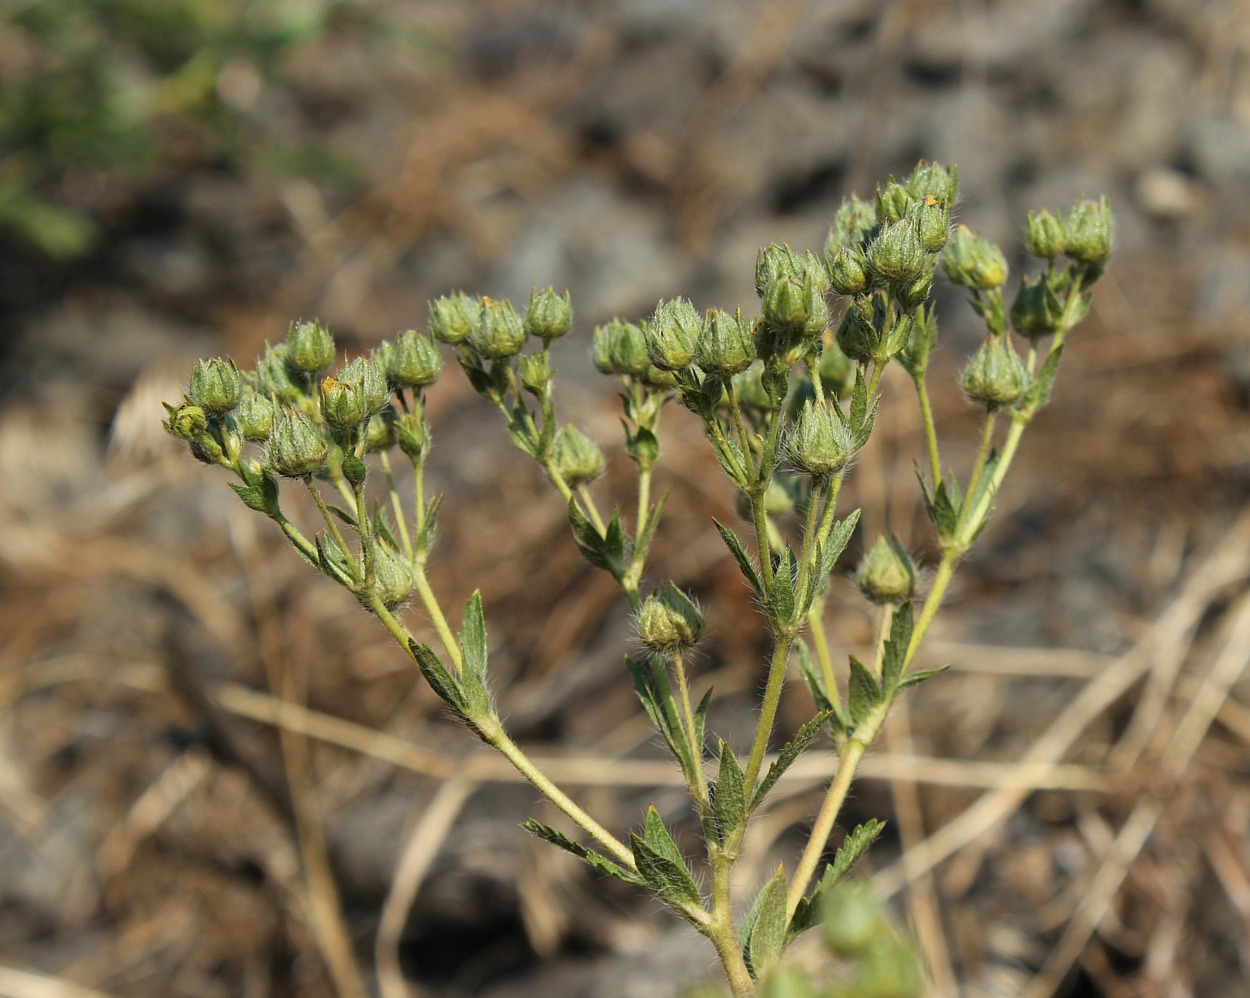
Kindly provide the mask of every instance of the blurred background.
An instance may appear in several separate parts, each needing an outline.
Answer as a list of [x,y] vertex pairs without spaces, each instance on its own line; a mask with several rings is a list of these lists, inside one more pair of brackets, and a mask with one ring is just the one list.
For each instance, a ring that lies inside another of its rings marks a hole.
[[[0,995],[311,996],[370,995],[674,997],[713,968],[694,933],[636,894],[600,880],[517,829],[527,816],[553,820],[533,791],[478,757],[386,635],[340,591],[312,573],[158,426],[196,357],[229,354],[245,366],[294,319],[320,317],[350,352],[426,322],[426,301],[456,288],[525,302],[532,285],[572,290],[576,331],[556,347],[566,408],[616,459],[604,489],[628,489],[613,393],[589,365],[590,329],[615,315],[639,318],[665,296],[752,310],[755,250],[772,241],[818,250],[840,199],[929,158],[960,166],[959,221],[1004,244],[1018,279],[1025,212],[1107,193],[1117,214],[1117,249],[1087,321],[1070,340],[1052,403],[1030,430],[990,525],[959,577],[923,658],[955,667],[898,709],[848,808],[847,821],[890,820],[864,866],[924,950],[936,996],[1194,996],[1243,994],[1250,961],[1250,688],[1240,677],[1250,649],[1250,520],[1250,5],[1244,0],[765,0],[412,0],[4,0],[0,47]],[[452,371],[432,393],[432,487],[448,492],[433,572],[450,605],[482,588],[501,702],[516,738],[560,762],[578,799],[620,834],[654,802],[678,830],[694,828],[620,668],[631,625],[611,580],[579,561],[562,506]],[[703,599],[711,630],[694,685],[715,685],[714,730],[742,741],[763,673],[764,644],[747,592],[707,519],[732,516],[733,499],[686,413],[667,413],[658,486],[674,490],[654,567]],[[908,384],[888,378],[880,427],[851,480],[869,535],[887,527],[931,557],[911,464],[923,446]],[[948,290],[937,299],[944,334],[931,390],[951,461],[971,460],[977,420],[955,380],[979,333],[967,304]],[[778,795],[745,860],[748,879],[795,854],[831,760],[825,745]],[[833,589],[835,641],[850,651],[871,640],[871,616],[848,582]],[[807,694],[795,683],[783,704],[783,735],[805,718]]]

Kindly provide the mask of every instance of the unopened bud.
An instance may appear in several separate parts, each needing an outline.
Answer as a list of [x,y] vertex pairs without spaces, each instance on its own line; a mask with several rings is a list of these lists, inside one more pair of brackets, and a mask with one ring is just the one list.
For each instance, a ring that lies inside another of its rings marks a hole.
[[965,226],[960,225],[954,231],[940,257],[942,271],[951,282],[977,290],[989,290],[1000,286],[1005,282],[1008,270],[1006,260],[1000,248],[989,241],[976,235]]
[[489,359],[504,359],[518,354],[525,345],[525,329],[521,319],[509,301],[485,297],[482,301],[477,326],[471,331],[469,341],[474,350],[483,357]]
[[595,367],[603,374],[629,376],[643,376],[652,365],[648,354],[647,339],[642,328],[637,325],[615,319],[608,324],[596,327],[593,334],[593,354]]
[[786,443],[786,463],[797,471],[819,479],[828,478],[843,469],[854,453],[854,447],[851,432],[836,410],[833,402],[810,399],[804,405],[792,427]]
[[304,388],[295,381],[292,375],[292,369],[288,361],[288,345],[284,342],[274,346],[267,346],[264,354],[257,362],[252,377],[253,386],[258,393],[272,397],[279,405],[291,405],[303,398],[305,393]]
[[916,198],[908,189],[891,178],[885,186],[878,186],[876,193],[876,215],[885,226],[896,224],[904,218]]
[[1103,264],[1109,257],[1112,249],[1113,229],[1113,217],[1108,199],[1104,196],[1098,201],[1082,200],[1073,207],[1066,218],[1067,236],[1065,253],[1074,259],[1086,264]]
[[274,403],[272,399],[255,391],[246,391],[233,416],[239,431],[245,439],[254,442],[261,442],[268,438],[272,429],[274,418]]
[[396,442],[395,429],[394,425],[397,415],[393,410],[389,409],[371,416],[365,427],[365,453],[376,453],[390,449]]
[[968,364],[961,381],[964,392],[970,400],[991,409],[995,409],[1012,404],[1022,396],[1029,384],[1029,373],[1023,362],[1013,349],[1003,343],[1003,337],[996,336],[989,339],[981,346]]
[[917,584],[917,572],[913,561],[896,539],[881,536],[860,564],[856,576],[856,583],[861,592],[872,602],[883,605],[897,605],[914,598]]
[[862,250],[838,246],[828,260],[827,268],[831,287],[836,293],[844,295],[856,295],[867,291],[870,285],[866,257]]
[[826,943],[836,955],[849,957],[864,953],[889,928],[870,882],[857,880],[842,881],[825,894],[822,903],[822,925]]
[[234,360],[216,358],[197,361],[192,368],[187,396],[188,402],[201,408],[210,415],[223,415],[236,407],[240,400],[242,392],[242,378]]
[[371,593],[388,609],[394,609],[403,603],[411,594],[415,586],[415,577],[411,565],[402,553],[380,539],[374,546],[373,557],[373,574]]
[[1022,335],[1034,341],[1061,331],[1065,322],[1063,301],[1043,275],[1033,282],[1026,278],[1022,282],[1012,305],[1010,314],[1012,327]]
[[397,337],[394,342],[386,341],[379,345],[374,355],[382,367],[390,385],[397,389],[426,387],[435,383],[442,372],[442,359],[435,340],[425,337],[410,329]]
[[678,652],[688,649],[696,644],[703,631],[704,620],[695,603],[673,584],[667,583],[646,599],[638,617],[638,636],[646,646],[656,652]]
[[745,371],[755,360],[755,347],[751,329],[738,309],[733,316],[719,309],[710,309],[704,316],[697,343],[695,362],[704,372],[729,376]]
[[599,447],[574,426],[570,424],[558,431],[553,442],[552,460],[557,471],[569,486],[575,488],[599,477],[605,469],[606,461]]
[[333,363],[335,356],[335,343],[329,330],[316,321],[300,321],[291,324],[286,341],[288,361],[293,369],[302,373],[311,375],[326,369]]
[[326,377],[321,383],[321,411],[326,423],[337,430],[355,430],[368,418],[369,414],[366,409],[361,387],[355,382]]
[[931,196],[939,202],[944,202],[948,208],[955,203],[957,192],[958,169],[955,165],[943,166],[937,163],[921,161],[907,181],[908,191],[916,198],[922,201]]
[[645,328],[647,352],[652,363],[661,370],[676,371],[684,369],[692,362],[697,341],[702,324],[700,316],[692,303],[685,299],[677,298],[661,302],[655,312],[652,320]]
[[343,367],[338,376],[339,381],[352,383],[357,387],[364,405],[366,415],[371,415],[386,409],[390,399],[390,388],[381,366],[373,357],[359,356]]
[[1063,254],[1067,247],[1067,228],[1062,218],[1051,214],[1047,209],[1037,213],[1030,212],[1028,216],[1026,240],[1029,253],[1034,256],[1045,259],[1053,259]]
[[440,297],[430,302],[428,306],[431,332],[436,340],[451,345],[457,345],[468,339],[478,323],[481,306],[480,301],[462,293]]
[[170,435],[186,441],[194,441],[207,432],[208,424],[207,415],[200,406],[185,402],[176,407],[165,404],[167,419],[161,423]]
[[394,430],[396,441],[401,451],[412,460],[419,461],[423,458],[429,447],[429,429],[422,408],[414,408],[411,412],[397,414],[394,421]]
[[283,408],[275,417],[273,428],[265,448],[266,464],[276,473],[284,477],[297,478],[314,474],[322,468],[329,453],[329,444],[320,428],[300,411],[292,408]]
[[896,284],[909,284],[921,276],[925,269],[926,261],[925,247],[915,222],[909,218],[887,226],[868,247],[867,260],[870,271],[878,281]]
[[549,288],[540,292],[532,290],[525,317],[524,324],[527,333],[546,342],[564,335],[571,329],[572,316],[571,296],[567,291],[562,294],[555,293],[554,289]]
[[877,210],[874,204],[853,196],[841,204],[835,217],[835,221],[827,236],[825,247],[827,254],[832,255],[836,248],[858,249],[868,242],[879,226]]

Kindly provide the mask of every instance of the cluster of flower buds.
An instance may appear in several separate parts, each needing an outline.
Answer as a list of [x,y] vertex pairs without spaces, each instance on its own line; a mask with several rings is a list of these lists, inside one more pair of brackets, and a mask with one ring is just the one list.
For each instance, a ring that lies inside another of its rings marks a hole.
[[430,325],[433,339],[450,345],[466,347],[480,358],[491,361],[508,359],[521,353],[529,336],[546,344],[568,333],[572,323],[571,299],[568,292],[558,293],[550,289],[532,291],[524,316],[520,315],[509,301],[483,297],[474,297],[461,293],[441,297],[429,303]]

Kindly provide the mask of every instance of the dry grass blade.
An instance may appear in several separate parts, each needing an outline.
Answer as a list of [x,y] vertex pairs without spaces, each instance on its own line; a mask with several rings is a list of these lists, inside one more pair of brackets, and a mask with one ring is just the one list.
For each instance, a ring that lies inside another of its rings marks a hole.
[[106,993],[77,985],[63,979],[48,975],[38,974],[7,967],[0,967],[0,995],[4,998],[111,998]]

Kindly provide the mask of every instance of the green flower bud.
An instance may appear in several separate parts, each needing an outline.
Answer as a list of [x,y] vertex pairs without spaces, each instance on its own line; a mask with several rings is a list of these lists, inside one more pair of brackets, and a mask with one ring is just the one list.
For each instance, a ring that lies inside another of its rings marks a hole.
[[705,314],[696,347],[695,363],[705,372],[724,375],[734,375],[746,370],[756,360],[752,330],[738,309],[733,316],[719,309],[710,309]]
[[361,397],[366,416],[380,412],[390,404],[390,390],[386,376],[380,364],[372,357],[361,356],[354,359],[341,370],[337,380],[355,385]]
[[912,599],[915,594],[918,580],[916,568],[913,561],[896,539],[880,536],[873,547],[862,560],[856,575],[856,583],[861,592],[872,602],[881,605],[897,605]]
[[772,244],[757,251],[755,286],[758,295],[763,298],[771,284],[783,277],[797,277],[802,269],[795,253],[787,246]]
[[175,407],[163,403],[168,417],[161,424],[171,436],[187,441],[193,441],[204,435],[208,428],[207,415],[202,407],[185,402]]
[[436,340],[451,345],[459,344],[467,340],[478,325],[481,307],[481,301],[462,293],[439,297],[428,304],[431,333]]
[[992,337],[980,347],[967,366],[961,380],[963,389],[968,398],[975,403],[994,409],[1013,404],[1022,396],[1029,383],[1029,373],[1023,362],[1011,347],[1004,345],[1003,337]]
[[274,346],[267,346],[265,352],[257,362],[252,377],[253,386],[258,393],[272,397],[279,405],[293,405],[305,396],[305,388],[294,380],[291,367],[288,361],[288,345],[284,342]]
[[1113,217],[1108,199],[1104,195],[1098,202],[1085,199],[1073,206],[1066,219],[1067,237],[1065,253],[1070,257],[1085,264],[1103,264],[1109,257],[1112,249],[1113,229]]
[[932,195],[924,195],[914,204],[910,214],[915,219],[920,238],[925,250],[931,253],[940,252],[947,242],[950,232],[951,210],[950,202],[938,199]]
[[840,883],[825,893],[822,905],[822,926],[826,943],[837,956],[850,957],[864,953],[889,930],[886,920],[869,881],[849,880]]
[[834,226],[830,229],[825,245],[826,253],[832,255],[837,248],[858,249],[868,242],[879,226],[877,210],[874,204],[853,196],[842,203],[835,217]]
[[195,361],[191,374],[186,399],[193,405],[198,406],[211,415],[222,415],[234,409],[239,403],[242,392],[242,379],[236,364],[230,359],[213,358],[215,359]]
[[861,998],[919,998],[926,990],[918,956],[910,945],[902,940],[887,935],[863,953],[858,962],[856,977],[857,995]]
[[891,178],[884,187],[878,186],[876,190],[876,216],[887,228],[901,221],[916,200],[916,196],[911,193],[908,189]]
[[645,384],[655,389],[672,389],[678,387],[678,381],[674,372],[663,370],[649,363],[647,369],[640,377]]
[[834,338],[828,337],[823,345],[817,370],[826,391],[841,395],[853,386],[855,378],[855,365],[841,349]]
[[320,427],[297,409],[284,407],[277,413],[265,450],[266,463],[272,471],[283,477],[297,478],[311,475],[322,469],[330,450],[329,444]]
[[520,357],[517,364],[518,372],[523,388],[536,396],[541,396],[550,384],[553,376],[548,354],[544,352],[527,354]]
[[412,460],[421,461],[428,450],[430,441],[429,428],[422,407],[415,407],[409,412],[397,414],[394,420],[394,432],[396,441],[401,451]]
[[394,342],[385,341],[379,345],[375,352],[375,358],[380,364],[391,387],[395,389],[426,387],[435,383],[442,372],[442,359],[434,338],[427,338],[410,329],[398,336]]
[[328,368],[334,361],[336,349],[333,338],[329,330],[316,321],[309,322],[300,321],[291,324],[286,341],[288,362],[293,369],[302,373],[312,375]]
[[247,441],[261,442],[267,439],[273,427],[275,405],[272,399],[253,390],[249,390],[244,395],[234,414],[235,423],[239,431]]
[[850,359],[855,362],[866,363],[872,359],[879,346],[881,338],[874,321],[874,310],[870,302],[861,300],[853,301],[844,314],[836,333],[836,345]]
[[827,260],[827,266],[830,284],[834,291],[843,295],[854,295],[866,292],[870,285],[866,256],[860,248],[850,249],[839,245]]
[[509,301],[483,297],[477,325],[470,333],[469,343],[476,352],[486,359],[504,359],[518,354],[524,346],[526,333],[522,320]]
[[601,475],[606,468],[606,461],[599,447],[574,426],[569,424],[559,430],[554,439],[552,457],[556,470],[570,487],[575,487],[588,483]]
[[558,295],[553,289],[549,288],[541,292],[532,290],[524,321],[524,325],[528,334],[546,342],[564,335],[571,329],[572,316],[571,297],[568,291]]
[[818,479],[829,478],[844,468],[854,453],[854,447],[851,432],[831,401],[810,399],[805,404],[794,422],[786,442],[786,463],[795,470]]
[[681,652],[696,644],[703,631],[704,620],[695,603],[673,584],[667,583],[646,599],[639,614],[637,624],[639,637],[648,648],[661,653]]
[[921,161],[913,172],[907,183],[908,192],[921,201],[930,196],[949,207],[956,201],[958,170],[957,166],[943,166],[936,163]]
[[[794,511],[798,494],[798,486],[795,477],[780,471],[768,483],[763,499],[765,513],[772,518],[784,516]],[[745,492],[738,492],[736,499],[736,510],[743,520],[749,521],[752,519],[751,499]]]
[[798,333],[803,329],[811,318],[814,306],[814,296],[811,283],[796,275],[784,275],[774,280],[766,289],[763,305],[763,314],[766,323],[775,329]]
[[1047,209],[1037,213],[1030,212],[1028,216],[1026,240],[1029,253],[1034,256],[1045,259],[1052,259],[1063,254],[1067,247],[1067,228],[1062,218],[1054,216]]
[[1065,320],[1063,301],[1043,276],[1032,283],[1028,278],[1023,279],[1011,308],[1011,324],[1020,334],[1034,341],[1058,332],[1063,328]]
[[998,246],[975,234],[961,224],[954,231],[940,257],[941,267],[947,278],[954,283],[976,290],[988,290],[1001,286],[1006,280],[1008,271],[1006,259]]
[[602,373],[610,375],[643,376],[652,366],[648,353],[646,335],[641,327],[616,319],[606,325],[596,327],[593,334],[593,353],[595,366]]
[[895,296],[901,306],[908,310],[917,308],[927,302],[932,291],[934,276],[932,271],[927,271],[909,285],[896,286],[894,290]]
[[321,411],[326,424],[338,430],[350,431],[358,428],[370,416],[366,408],[361,386],[356,382],[327,377],[321,383]]
[[877,281],[903,285],[910,284],[923,274],[927,263],[925,247],[919,230],[913,219],[905,219],[885,227],[867,249],[867,257],[869,269]]
[[365,428],[365,453],[378,453],[389,449],[396,444],[395,423],[397,415],[391,408],[370,417]]
[[702,323],[699,314],[691,302],[681,297],[662,302],[658,305],[651,322],[645,327],[647,352],[652,364],[663,370],[674,371],[683,370],[692,362]]
[[743,372],[733,376],[732,380],[735,396],[740,407],[765,412],[774,410],[777,406],[764,387],[762,378],[765,365],[756,363]]
[[415,579],[412,567],[403,554],[388,543],[380,540],[374,545],[373,558],[373,577],[371,591],[387,609],[394,609],[402,604],[411,594],[415,586]]

